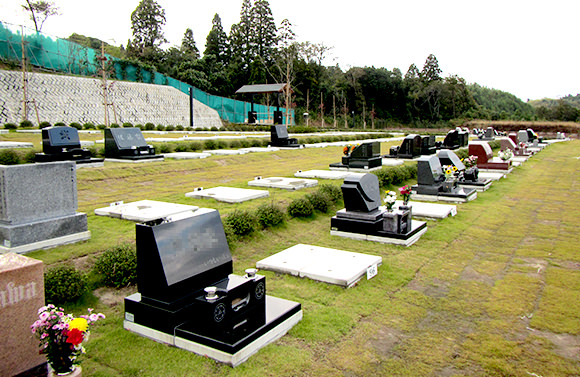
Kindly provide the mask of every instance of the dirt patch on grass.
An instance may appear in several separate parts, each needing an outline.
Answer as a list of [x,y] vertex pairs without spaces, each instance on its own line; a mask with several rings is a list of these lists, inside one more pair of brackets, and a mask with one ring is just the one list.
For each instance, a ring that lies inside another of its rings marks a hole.
[[427,284],[424,282],[415,279],[408,283],[406,288],[418,291],[430,297],[437,298],[441,298],[447,296],[448,290],[449,290],[448,283],[436,278],[434,278],[432,282]]
[[559,355],[566,358],[574,360],[580,360],[580,336],[576,335],[564,334],[558,334],[550,332],[542,331],[534,331],[532,334],[545,338],[555,345],[554,352]]
[[381,355],[385,355],[389,354],[396,345],[402,340],[406,338],[402,331],[392,328],[388,327],[384,327],[375,333],[375,337],[369,341],[372,347]]
[[493,285],[496,279],[493,277],[478,272],[471,266],[467,266],[462,272],[460,278],[461,280],[470,281],[474,281],[483,283],[487,284],[491,286]]
[[127,287],[119,289],[103,287],[98,289],[94,291],[94,295],[99,298],[100,302],[109,307],[113,307],[123,303],[124,298],[130,295],[136,291],[136,287],[129,286],[131,287]]

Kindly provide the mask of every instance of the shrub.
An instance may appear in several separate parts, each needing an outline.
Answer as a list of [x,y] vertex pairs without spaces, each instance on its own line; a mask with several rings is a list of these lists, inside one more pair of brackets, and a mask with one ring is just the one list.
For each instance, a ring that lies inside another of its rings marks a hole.
[[241,144],[240,140],[236,140],[231,140],[229,144],[229,147],[233,149],[237,149],[241,148]]
[[83,127],[85,130],[96,129],[96,126],[92,123],[88,122],[84,124]]
[[0,164],[3,165],[16,165],[20,163],[20,157],[17,152],[12,149],[3,149],[1,150],[0,151]]
[[175,126],[171,125],[169,125],[165,127],[165,130],[168,131],[173,131],[175,130]]
[[150,123],[146,123],[145,126],[145,130],[153,130],[155,129],[155,125],[154,124],[149,122]]
[[247,148],[251,146],[251,142],[250,141],[246,139],[241,139],[243,140],[240,140],[241,147],[243,148]]
[[187,143],[185,143],[179,142],[181,143],[177,143],[175,147],[175,152],[187,152],[189,148]]
[[39,123],[39,127],[37,128],[41,129],[51,127],[51,123],[47,121],[44,121]]
[[260,147],[262,146],[262,142],[261,140],[257,138],[254,138],[250,140],[250,146],[253,147]]
[[292,201],[289,205],[287,209],[288,213],[291,217],[309,217],[313,215],[314,209],[311,203],[308,199],[304,198],[299,198]]
[[469,157],[469,154],[468,149],[463,148],[463,149],[456,150],[455,152],[458,157],[458,158],[463,159]]
[[141,129],[139,130],[144,130],[145,128],[146,127],[141,124],[137,124],[136,126],[135,124],[135,127]]
[[391,176],[389,173],[389,169],[384,169],[384,168],[373,172],[378,178],[380,187],[385,187],[389,186],[392,182],[391,181]]
[[36,153],[38,153],[34,150],[30,150],[26,152],[22,158],[22,161],[25,163],[34,163],[36,159]]
[[204,143],[204,149],[209,150],[213,150],[217,149],[217,143],[215,140],[211,140],[205,140]]
[[180,125],[177,125],[176,128],[177,131],[182,131],[184,130],[184,126]]
[[494,150],[500,149],[501,145],[501,142],[498,140],[492,140],[494,141],[489,141],[488,143],[491,149]]
[[[160,145],[155,147],[155,150],[159,152],[157,153],[171,153],[173,148],[172,149],[172,145],[169,143],[161,143]],[[178,151],[176,147],[175,151]]]
[[119,124],[115,123],[111,123],[113,124],[110,124],[110,128],[120,128]]
[[31,128],[33,127],[33,123],[31,121],[27,120],[20,122],[20,127],[23,128]]
[[58,122],[53,125],[56,127],[62,127],[67,125],[63,122]]
[[232,232],[236,235],[240,236],[249,234],[254,231],[256,219],[251,212],[236,209],[225,218],[224,222],[230,227]]
[[229,143],[227,141],[223,140],[217,140],[217,148],[220,149],[227,149],[229,147]]
[[202,150],[203,145],[202,144],[202,143],[198,141],[193,141],[195,142],[189,142],[188,144],[188,148],[192,151],[198,151]]
[[70,124],[70,127],[77,128],[75,129],[80,130],[82,129],[82,125],[76,122],[74,122]]
[[137,279],[137,258],[136,251],[133,245],[125,244],[107,250],[97,258],[93,267],[94,271],[100,275],[102,283],[106,286],[118,288],[125,287],[131,284],[135,284]]
[[407,174],[406,175],[406,180],[413,179],[415,179],[417,176],[417,164],[406,164],[401,166],[401,169],[405,170]]
[[75,301],[88,290],[85,276],[80,272],[76,270],[73,266],[61,265],[47,270],[44,275],[45,295],[46,303],[60,304],[62,303]]
[[132,128],[133,126],[133,124],[129,122],[126,122],[122,124],[122,127],[125,128]]
[[100,130],[103,130],[107,128],[106,125],[102,124],[100,124],[96,127]]
[[281,208],[277,205],[273,203],[259,205],[259,207],[256,210],[256,217],[258,222],[262,228],[273,227],[279,225],[285,221],[285,215]]
[[398,167],[394,167],[394,168],[389,169],[387,174],[390,175],[390,179],[391,183],[396,185],[400,184],[404,181],[406,177],[404,172]]
[[218,128],[214,126],[213,127],[212,126],[210,130],[213,131],[218,131]]
[[17,129],[17,125],[13,123],[5,123],[4,126],[5,129]]
[[336,203],[342,200],[343,199],[342,192],[341,188],[335,185],[327,183],[326,183],[319,186],[318,191],[326,195],[332,201],[330,202]]
[[157,125],[156,130],[159,131],[163,131],[165,130],[165,126],[160,124],[161,125]]
[[306,199],[311,203],[314,210],[324,213],[327,213],[331,205],[331,200],[327,195],[319,191],[317,191],[310,194],[306,195]]

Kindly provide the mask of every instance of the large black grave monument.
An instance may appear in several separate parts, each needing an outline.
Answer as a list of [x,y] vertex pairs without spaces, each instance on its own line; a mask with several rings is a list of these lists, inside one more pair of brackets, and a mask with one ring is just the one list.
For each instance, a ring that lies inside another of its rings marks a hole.
[[455,130],[450,130],[445,137],[443,141],[444,142],[438,142],[436,143],[437,147],[437,149],[452,149],[452,150],[460,148],[461,144],[459,132],[456,128]]
[[102,165],[103,159],[91,158],[91,152],[87,149],[82,148],[77,129],[73,127],[63,126],[55,126],[42,129],[42,140],[43,152],[35,154],[35,162],[73,161],[77,164],[87,164],[89,165],[98,164]]
[[438,154],[439,161],[441,166],[454,166],[458,169],[456,173],[457,179],[457,185],[463,188],[474,189],[479,192],[485,191],[492,185],[492,179],[487,179],[479,178],[479,170],[477,166],[473,166],[468,168],[465,165],[453,151],[449,150],[441,150]]
[[303,144],[298,144],[297,138],[289,138],[287,127],[283,125],[278,124],[271,126],[271,140],[268,144],[269,146],[278,147],[303,148]]
[[342,157],[341,163],[334,163],[329,165],[332,170],[332,168],[339,169],[367,169],[380,168],[382,165],[382,158],[380,152],[380,142],[370,142],[368,143],[364,143],[356,146]]
[[394,158],[411,159],[420,156],[422,153],[422,139],[420,135],[410,134],[405,137],[400,146],[392,146],[389,151],[389,155],[384,156],[390,158]]
[[137,261],[137,284],[138,292],[125,298],[125,316],[124,327],[141,335],[203,355],[234,366],[240,364],[263,346],[279,338],[302,318],[301,304],[266,295],[266,277],[256,274],[256,269],[248,269],[245,276],[234,275],[232,259],[218,210],[204,208],[193,212],[181,213],[170,217],[136,225]]
[[477,195],[476,189],[468,188],[458,187],[458,180],[456,176],[446,177],[438,156],[423,156],[417,162],[417,185],[412,186],[413,197],[417,200],[436,200],[454,202],[466,202],[475,199]]
[[375,174],[355,174],[347,176],[341,188],[345,204],[345,208],[337,212],[335,216],[331,218],[331,234],[345,237],[387,243],[393,243],[408,246],[417,241],[427,228],[425,222],[412,220],[412,211],[410,206],[399,206],[399,209],[389,211],[381,206],[381,199],[378,179]]
[[118,159],[131,161],[161,159],[164,157],[155,154],[155,148],[147,143],[140,129],[138,128],[105,128],[105,156],[109,159]]

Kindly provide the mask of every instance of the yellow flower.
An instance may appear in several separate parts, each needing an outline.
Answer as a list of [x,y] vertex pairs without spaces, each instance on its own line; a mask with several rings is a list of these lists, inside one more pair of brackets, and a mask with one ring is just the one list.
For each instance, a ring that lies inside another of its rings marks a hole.
[[69,329],[71,329],[75,328],[82,332],[85,332],[88,328],[88,323],[86,319],[84,318],[76,318],[69,322]]
[[446,174],[451,174],[452,173],[451,169],[447,169],[449,170],[446,170]]
[[459,169],[455,166],[453,166],[453,171],[457,171]]

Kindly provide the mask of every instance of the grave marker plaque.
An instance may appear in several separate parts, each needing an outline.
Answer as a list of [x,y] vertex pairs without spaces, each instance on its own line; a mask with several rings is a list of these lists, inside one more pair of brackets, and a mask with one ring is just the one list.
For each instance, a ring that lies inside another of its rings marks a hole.
[[147,143],[140,129],[138,128],[107,128],[105,131],[105,156],[108,158],[134,160],[160,158],[155,155],[155,148],[147,144]]

